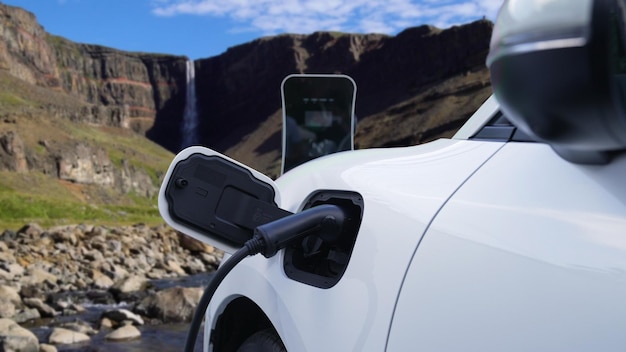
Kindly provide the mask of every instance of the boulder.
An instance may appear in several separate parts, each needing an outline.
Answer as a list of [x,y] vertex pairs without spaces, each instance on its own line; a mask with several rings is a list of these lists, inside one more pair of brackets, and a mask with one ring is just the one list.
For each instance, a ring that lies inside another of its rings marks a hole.
[[27,270],[26,275],[22,278],[21,283],[24,285],[37,285],[45,283],[49,285],[56,285],[59,279],[54,275],[40,268],[36,267],[32,267]]
[[5,259],[8,257],[12,257],[12,254],[7,252],[7,253],[0,252],[0,282],[6,282],[15,281],[23,275],[24,271],[23,267],[16,263],[8,263],[15,260],[15,258],[9,259]]
[[200,253],[200,259],[207,265],[209,265],[213,267],[213,268],[217,268],[220,262],[220,258],[213,254],[204,253]]
[[195,238],[191,237],[179,232],[178,234],[177,232],[179,244],[183,249],[186,249],[192,252],[210,253],[209,254],[216,252],[215,251],[214,247],[205,243],[195,239]]
[[191,257],[192,258],[187,258],[186,262],[182,265],[183,270],[188,273],[191,275],[194,275],[199,273],[203,273],[207,271],[207,269],[205,265],[201,260],[197,258]]
[[2,285],[0,285],[0,298],[10,301],[13,304],[18,307],[20,307],[22,303],[21,297],[16,289],[10,286]]
[[89,336],[83,333],[78,332],[63,328],[54,328],[48,339],[48,343],[57,345],[60,344],[73,344],[90,341],[91,340]]
[[39,343],[35,334],[26,329],[21,327],[11,319],[2,318],[0,321],[0,351],[33,352],[39,352]]
[[95,304],[99,304],[110,305],[117,303],[117,302],[114,297],[110,292],[101,290],[95,290],[87,292],[86,297],[87,301],[85,302],[91,302]]
[[38,310],[34,308],[29,309],[27,308],[13,316],[12,318],[15,322],[19,323],[23,323],[37,319],[38,319],[42,318]]
[[25,298],[34,298],[45,299],[47,290],[46,285],[42,284],[26,284],[21,287],[20,291],[20,295]]
[[164,322],[189,322],[192,318],[199,301],[203,293],[203,288],[172,287],[155,293],[145,298],[135,309],[136,313],[152,318],[159,319]]
[[9,248],[8,247],[4,242],[5,241],[15,240],[17,236],[17,234],[13,231],[6,229],[8,230],[4,230],[0,236],[0,240],[4,241],[0,243],[0,251],[5,251]]
[[71,322],[67,322],[63,323],[60,327],[88,335],[93,335],[97,334],[97,330],[96,330],[88,323],[82,320],[78,319],[76,320]]
[[56,347],[52,345],[46,344],[40,344],[39,348],[39,352],[56,352],[58,351]]
[[178,262],[178,261],[174,259],[167,260],[165,268],[167,270],[178,275],[179,275],[183,276],[187,274],[185,271]]
[[93,281],[93,286],[98,289],[107,289],[114,285],[114,283],[112,279],[98,270],[92,270],[91,273],[91,277]]
[[[5,263],[14,263],[16,260],[15,256],[13,254],[10,250],[7,249],[7,251],[0,251],[0,262]],[[4,243],[2,242],[0,242],[0,243]]]
[[118,281],[111,287],[111,291],[115,294],[122,293],[129,293],[135,291],[141,291],[146,289],[148,285],[148,281],[145,277],[135,276],[131,276]]
[[113,280],[117,280],[127,278],[131,276],[129,271],[127,269],[120,265],[111,265],[111,272],[106,274],[113,278]]
[[128,324],[118,328],[105,336],[106,339],[109,340],[119,341],[136,339],[141,337],[141,332],[134,325]]
[[107,311],[102,314],[101,318],[107,318],[119,324],[125,321],[128,321],[135,325],[143,325],[144,323],[143,319],[139,316],[126,309],[115,309]]
[[16,315],[17,310],[16,309],[15,305],[9,300],[4,298],[5,297],[0,297],[0,318],[11,318]]
[[39,225],[35,223],[29,223],[24,226],[20,229],[18,230],[17,234],[20,236],[25,236],[32,239],[38,238],[44,232],[43,228]]
[[59,315],[60,313],[50,306],[42,301],[41,299],[35,298],[24,298],[23,303],[30,308],[34,308],[38,310],[42,317],[53,317]]
[[99,328],[102,329],[111,329],[113,326],[114,325],[112,320],[108,318],[102,318],[99,323]]

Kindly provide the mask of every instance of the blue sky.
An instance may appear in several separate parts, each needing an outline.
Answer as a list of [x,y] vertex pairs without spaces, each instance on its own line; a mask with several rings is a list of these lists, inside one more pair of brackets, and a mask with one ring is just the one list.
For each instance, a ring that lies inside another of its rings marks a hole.
[[393,35],[406,28],[426,24],[444,28],[486,17],[493,21],[503,0],[477,0],[473,1],[453,0],[0,0],[4,4],[21,7],[35,14],[39,22],[49,33],[62,36],[76,42],[104,45],[123,50],[182,55],[194,59],[205,58],[221,54],[229,47],[248,42],[260,37],[285,33],[309,34],[315,31],[328,30],[356,33],[383,33]]

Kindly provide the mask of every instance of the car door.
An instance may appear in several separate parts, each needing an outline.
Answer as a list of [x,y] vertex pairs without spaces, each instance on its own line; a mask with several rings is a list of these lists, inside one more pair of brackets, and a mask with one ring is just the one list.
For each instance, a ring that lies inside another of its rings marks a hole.
[[626,345],[626,224],[626,189],[622,180],[626,172],[626,156],[622,155],[607,165],[580,165],[565,161],[548,146],[540,143],[508,143],[465,183],[445,205],[427,231],[414,256],[401,289],[390,330],[387,351],[405,351],[409,349],[431,351],[622,351]]

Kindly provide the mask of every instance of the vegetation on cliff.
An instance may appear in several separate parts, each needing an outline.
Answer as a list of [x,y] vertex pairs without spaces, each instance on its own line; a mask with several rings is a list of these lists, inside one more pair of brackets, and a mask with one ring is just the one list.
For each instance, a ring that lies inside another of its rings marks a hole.
[[[77,122],[67,118],[62,112],[79,111],[85,104],[60,92],[31,85],[0,70],[0,229],[16,229],[28,222],[37,222],[45,226],[82,222],[98,224],[129,224],[141,222],[156,224],[162,222],[157,209],[156,191],[173,156],[171,152],[128,129]],[[61,170],[62,165],[69,165],[67,169]]]

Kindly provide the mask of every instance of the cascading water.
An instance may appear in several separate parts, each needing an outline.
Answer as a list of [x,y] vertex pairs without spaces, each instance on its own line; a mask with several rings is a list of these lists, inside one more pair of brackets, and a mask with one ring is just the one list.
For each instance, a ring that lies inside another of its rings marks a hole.
[[195,83],[195,70],[193,61],[189,60],[186,64],[186,102],[184,112],[182,128],[182,141],[181,150],[187,147],[198,143],[197,129],[198,125],[197,105]]

